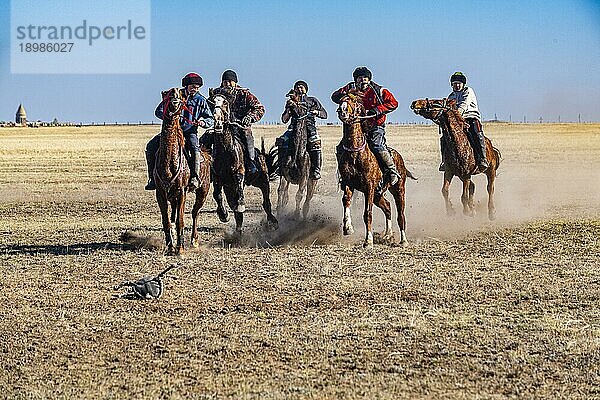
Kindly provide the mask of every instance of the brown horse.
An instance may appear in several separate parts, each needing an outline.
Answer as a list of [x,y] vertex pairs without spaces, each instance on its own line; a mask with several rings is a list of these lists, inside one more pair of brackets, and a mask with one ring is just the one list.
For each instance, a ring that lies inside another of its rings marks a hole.
[[[156,198],[161,212],[163,229],[167,248],[167,255],[180,254],[183,250],[184,211],[186,194],[185,189],[189,180],[190,172],[185,156],[183,132],[179,120],[185,101],[179,88],[173,88],[167,91],[162,92],[164,108],[162,127],[160,135],[160,142],[153,174],[156,184]],[[170,222],[176,222],[177,244],[174,248]],[[171,217],[169,220],[169,202],[171,206]]]
[[264,147],[260,150],[256,149],[259,174],[250,182],[245,181],[244,153],[242,145],[234,133],[235,130],[245,128],[240,122],[230,120],[231,115],[229,102],[227,96],[211,89],[209,96],[209,103],[213,111],[215,121],[214,130],[213,165],[214,169],[213,196],[217,204],[217,214],[222,222],[229,222],[228,213],[224,205],[222,193],[224,190],[228,205],[233,210],[236,223],[236,233],[241,235],[243,222],[243,214],[245,210],[244,191],[244,184],[257,187],[261,190],[263,198],[263,207],[267,215],[267,220],[272,228],[277,229],[278,222],[272,211],[270,199],[270,177],[275,169],[272,160],[265,152]]
[[[463,189],[461,199],[463,206],[463,214],[471,216],[475,216],[474,197],[475,186],[470,177],[480,173],[476,165],[473,150],[467,135],[468,125],[457,110],[455,101],[444,98],[435,100],[425,99],[412,101],[411,108],[415,113],[433,121],[439,126],[445,146],[445,151],[443,155],[443,160],[445,165],[444,180],[442,191],[448,215],[454,215],[455,211],[448,196],[452,177],[457,176],[463,183]],[[488,218],[491,220],[495,219],[495,208],[493,196],[496,173],[501,160],[501,155],[499,150],[493,146],[491,141],[486,137],[486,156],[489,166],[485,171],[487,178],[488,204]]]
[[[179,120],[181,112],[187,106],[179,88],[173,88],[167,91],[162,92],[164,108],[159,148],[157,152],[155,167],[153,173],[156,184],[156,197],[161,212],[163,228],[167,248],[166,255],[181,254],[184,248],[183,232],[184,228],[184,214],[186,194],[186,188],[191,174],[186,160],[184,147],[185,141]],[[199,180],[201,185],[196,190],[196,197],[192,212],[193,223],[191,240],[192,246],[198,247],[197,221],[199,212],[205,201],[209,190],[211,157],[206,151],[202,152],[205,161],[201,164]],[[177,243],[174,247],[171,227],[173,221],[176,225]],[[171,207],[171,214],[169,219],[169,203]]]
[[[292,105],[290,109],[292,117],[296,121],[291,144],[289,144],[286,153],[278,149],[278,174],[281,175],[278,190],[278,201],[277,212],[280,217],[289,199],[288,193],[289,183],[298,185],[298,190],[296,194],[296,208],[294,214],[294,218],[299,219],[301,214],[301,208],[303,218],[306,219],[310,208],[310,203],[315,191],[317,180],[309,179],[309,173],[310,161],[307,149],[308,132],[306,122],[306,117],[309,116],[308,111],[308,105],[300,100],[300,96],[292,89],[287,95],[291,101]],[[306,191],[306,195],[303,206],[302,202]]]
[[406,244],[405,197],[405,187],[406,177],[417,180],[405,166],[402,156],[396,151],[390,148],[392,155],[400,176],[398,182],[393,186],[386,184],[380,190],[376,190],[381,183],[383,175],[377,160],[367,144],[367,139],[362,124],[362,120],[369,118],[358,94],[353,91],[342,98],[338,110],[338,117],[343,123],[343,136],[340,146],[342,150],[338,157],[338,167],[340,175],[341,188],[345,192],[342,201],[344,207],[343,228],[344,235],[349,235],[353,233],[350,209],[353,193],[355,189],[364,193],[365,199],[365,207],[363,216],[366,229],[366,236],[363,246],[373,248],[372,215],[373,203],[384,212],[386,219],[386,229],[383,236],[384,240],[393,238],[391,205],[383,196],[388,189],[393,195],[398,215],[399,234],[400,244]]

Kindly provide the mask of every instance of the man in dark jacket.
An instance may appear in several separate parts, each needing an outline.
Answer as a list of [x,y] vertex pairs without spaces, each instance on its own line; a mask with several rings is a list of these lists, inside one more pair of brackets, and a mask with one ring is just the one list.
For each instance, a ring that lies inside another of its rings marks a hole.
[[[321,178],[320,172],[322,160],[321,140],[316,129],[315,118],[327,119],[327,112],[316,97],[307,96],[308,89],[308,85],[305,81],[299,80],[294,85],[293,92],[299,100],[306,108],[306,117],[307,139],[307,152],[308,150],[311,165],[310,172],[310,179],[317,180]],[[292,134],[294,134],[299,117],[292,113],[290,108],[295,106],[290,98],[288,100],[281,118],[283,123],[291,122],[287,130],[281,137],[277,138],[276,143],[280,150],[280,156],[288,150],[290,141],[293,140]]]
[[366,120],[367,132],[367,142],[370,149],[376,157],[380,166],[384,172],[384,177],[391,185],[395,185],[400,177],[392,156],[386,145],[385,134],[385,128],[386,114],[391,112],[397,108],[398,103],[390,91],[372,81],[372,72],[366,67],[359,67],[354,70],[353,75],[354,81],[335,91],[331,97],[333,102],[340,104],[342,98],[351,90],[358,90],[362,97],[363,104],[367,111],[367,116],[372,116],[372,118]]
[[[180,124],[184,134],[186,151],[189,155],[190,175],[190,180],[188,184],[188,190],[193,191],[199,186],[199,174],[200,164],[203,160],[200,151],[199,142],[197,133],[198,127],[205,128],[209,128],[213,126],[214,122],[213,115],[209,107],[205,97],[200,94],[199,90],[203,83],[202,77],[193,72],[187,74],[182,80],[182,91],[183,95],[186,100],[186,108],[184,108],[180,118]],[[154,181],[153,172],[155,164],[156,153],[158,149],[160,141],[160,133],[153,138],[148,143],[146,147],[146,158],[148,170],[148,182],[144,189],[149,190],[155,190],[156,186]],[[162,120],[164,108],[163,100],[155,109],[155,116]]]
[[[246,156],[245,168],[250,176],[256,175],[258,171],[255,161],[255,149],[252,131],[251,124],[259,121],[263,116],[265,112],[264,106],[260,102],[249,90],[238,85],[238,78],[236,72],[232,70],[227,70],[222,74],[221,85],[219,88],[215,89],[214,93],[225,95],[229,102],[231,115],[230,116],[231,121],[239,123],[245,127],[236,131],[244,145]],[[206,147],[211,148],[214,141],[212,133],[206,133],[201,137],[200,142]]]

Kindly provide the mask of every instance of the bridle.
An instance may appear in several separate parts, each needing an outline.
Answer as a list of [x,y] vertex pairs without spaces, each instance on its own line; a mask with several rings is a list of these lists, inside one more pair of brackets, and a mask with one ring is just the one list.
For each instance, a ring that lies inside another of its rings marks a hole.
[[[364,132],[362,132],[362,142],[360,146],[356,147],[349,147],[342,143],[342,148],[346,151],[352,153],[359,153],[365,150],[367,143],[366,136]],[[363,119],[367,119],[375,117],[375,115],[371,116],[363,116],[357,115],[349,119],[344,123],[349,124],[353,124]],[[337,110],[339,116],[341,110],[341,106],[344,100],[340,105]],[[347,102],[347,100],[344,101]]]
[[[242,129],[248,128],[247,126],[243,125],[238,122],[230,120],[230,116],[231,114],[228,109],[225,108],[221,105],[217,105],[215,101],[208,99],[208,101],[212,106],[213,104],[213,112],[217,109],[221,110],[222,112],[226,117],[223,122],[223,126],[224,125],[230,125],[238,127]],[[224,126],[221,129],[213,128],[210,130],[217,132],[224,130]],[[226,99],[223,100],[226,101]]]

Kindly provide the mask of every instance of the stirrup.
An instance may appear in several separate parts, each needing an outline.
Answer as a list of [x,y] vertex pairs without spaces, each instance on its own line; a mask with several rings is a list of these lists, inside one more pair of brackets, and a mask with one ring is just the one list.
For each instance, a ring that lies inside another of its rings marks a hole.
[[148,180],[148,182],[145,187],[144,189],[147,190],[151,191],[152,190],[156,190],[156,185],[154,181],[152,180]]

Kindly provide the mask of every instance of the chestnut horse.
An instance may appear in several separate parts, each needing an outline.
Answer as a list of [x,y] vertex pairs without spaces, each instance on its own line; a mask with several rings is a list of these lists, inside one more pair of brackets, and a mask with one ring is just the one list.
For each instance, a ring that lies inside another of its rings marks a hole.
[[350,208],[354,189],[363,192],[365,197],[365,207],[363,217],[366,229],[366,235],[363,247],[373,248],[372,215],[373,203],[384,212],[386,219],[386,228],[382,238],[390,240],[393,236],[392,223],[392,215],[390,202],[383,196],[388,189],[394,198],[398,216],[399,234],[400,244],[406,244],[405,197],[405,189],[406,177],[417,180],[405,166],[402,156],[396,151],[389,148],[399,173],[399,181],[393,186],[387,184],[378,190],[378,185],[381,185],[383,174],[375,156],[367,144],[366,131],[362,126],[362,120],[369,118],[359,95],[355,92],[351,92],[343,97],[337,110],[339,119],[343,122],[343,136],[340,146],[342,150],[338,155],[338,165],[341,187],[344,192],[342,202],[344,207],[343,228],[344,235],[349,235],[353,233]]
[[[179,88],[173,88],[167,91],[162,92],[164,112],[159,146],[157,153],[155,167],[153,173],[156,184],[156,197],[161,213],[163,229],[165,237],[167,255],[182,254],[184,247],[183,233],[184,229],[184,214],[186,194],[186,189],[190,176],[190,171],[185,155],[185,141],[179,120],[181,112],[186,106],[186,101]],[[198,247],[197,221],[199,212],[207,196],[210,183],[210,170],[211,158],[208,153],[203,152],[204,161],[201,166],[199,180],[201,185],[196,191],[196,197],[192,212],[193,221],[191,242],[194,247]],[[176,225],[177,244],[173,246],[173,238],[171,228],[173,221]],[[169,203],[171,207],[171,214],[169,219]]]
[[[280,182],[278,189],[278,201],[277,212],[280,217],[289,200],[288,189],[290,183],[298,185],[298,190],[296,194],[296,207],[293,218],[300,219],[300,209],[305,220],[310,208],[310,203],[315,191],[317,181],[309,178],[310,159],[307,150],[308,131],[306,121],[308,115],[308,105],[300,100],[300,97],[292,89],[287,95],[294,105],[290,109],[292,117],[296,121],[291,144],[288,144],[288,148],[286,154],[278,150],[278,174],[281,175]],[[306,192],[306,196],[303,205],[301,204]]]
[[270,176],[275,169],[272,159],[265,152],[264,147],[260,150],[256,149],[258,174],[251,182],[245,182],[245,173],[244,160],[245,156],[242,145],[234,133],[236,129],[242,129],[247,128],[238,121],[231,121],[230,105],[227,96],[211,89],[209,93],[209,104],[213,112],[215,121],[214,130],[213,164],[214,172],[213,186],[214,186],[213,196],[217,204],[217,215],[222,222],[229,222],[228,212],[224,205],[222,193],[224,190],[228,205],[233,210],[236,223],[236,233],[241,235],[243,222],[243,214],[245,210],[244,191],[244,184],[257,187],[261,190],[263,199],[263,207],[267,215],[267,220],[272,228],[277,229],[278,222],[272,211],[270,199]]
[[[457,110],[455,101],[444,98],[435,100],[423,99],[413,101],[410,108],[417,114],[436,123],[439,127],[445,147],[445,151],[442,158],[445,165],[444,178],[442,192],[445,202],[446,210],[448,215],[454,215],[455,211],[449,198],[449,188],[453,177],[457,176],[463,183],[463,187],[461,199],[463,206],[464,215],[475,216],[474,197],[475,186],[470,177],[480,173],[476,165],[473,150],[467,135],[468,125]],[[496,212],[493,198],[496,173],[501,160],[500,151],[492,145],[490,139],[486,138],[486,158],[489,166],[484,172],[487,177],[488,205],[488,218],[494,221]]]

